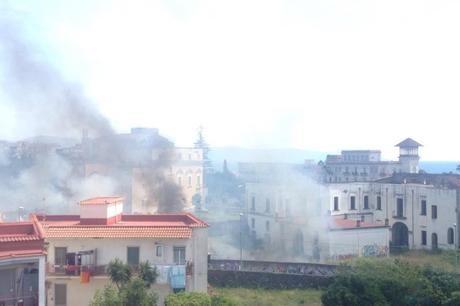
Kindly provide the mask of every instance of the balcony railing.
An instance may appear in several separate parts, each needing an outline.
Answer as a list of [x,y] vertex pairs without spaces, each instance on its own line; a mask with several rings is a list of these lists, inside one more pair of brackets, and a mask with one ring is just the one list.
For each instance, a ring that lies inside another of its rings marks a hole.
[[51,276],[79,276],[83,272],[89,272],[91,276],[95,276],[106,275],[106,265],[55,265],[48,263],[47,268],[47,274]]

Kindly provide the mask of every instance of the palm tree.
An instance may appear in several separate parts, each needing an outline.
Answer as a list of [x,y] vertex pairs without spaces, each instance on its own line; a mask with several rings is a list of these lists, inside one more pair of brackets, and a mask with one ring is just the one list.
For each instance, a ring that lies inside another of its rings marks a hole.
[[144,281],[146,287],[150,287],[155,282],[158,275],[158,273],[156,267],[152,267],[148,260],[144,262],[141,262],[139,266],[139,271],[138,273],[140,278]]
[[107,273],[108,273],[112,282],[116,285],[118,289],[130,281],[132,275],[132,271],[130,266],[126,264],[123,263],[120,259],[116,258],[110,262],[107,269]]

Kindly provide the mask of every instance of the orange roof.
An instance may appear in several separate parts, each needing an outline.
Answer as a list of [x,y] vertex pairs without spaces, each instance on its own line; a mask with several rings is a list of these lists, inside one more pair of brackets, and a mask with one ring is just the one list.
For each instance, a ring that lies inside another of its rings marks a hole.
[[43,230],[45,238],[162,238],[185,239],[192,237],[192,228],[201,228],[208,227],[208,224],[189,213],[172,213],[170,214],[138,215],[121,215],[121,220],[115,223],[106,225],[92,225],[82,224],[78,215],[40,215],[36,217]]
[[0,259],[10,257],[27,256],[40,255],[44,254],[44,246],[43,233],[39,228],[35,219],[31,222],[18,222],[0,223]]
[[341,215],[339,219],[339,217],[333,217],[330,222],[329,227],[331,229],[338,229],[336,230],[345,229],[355,229],[368,228],[389,227],[382,223],[373,223],[361,221],[359,221],[359,227],[358,224],[358,220],[350,219],[344,219]]
[[3,259],[11,257],[12,258],[20,257],[37,256],[44,255],[44,251],[41,249],[30,249],[28,250],[24,250],[4,251],[0,251],[0,259]]
[[97,197],[91,198],[84,200],[80,201],[80,205],[95,205],[110,204],[117,203],[123,201],[123,197],[113,196],[115,197]]
[[160,227],[138,226],[60,226],[56,227],[54,226],[44,227],[46,237],[49,238],[170,238],[183,239],[190,238],[192,234],[192,230],[187,227]]

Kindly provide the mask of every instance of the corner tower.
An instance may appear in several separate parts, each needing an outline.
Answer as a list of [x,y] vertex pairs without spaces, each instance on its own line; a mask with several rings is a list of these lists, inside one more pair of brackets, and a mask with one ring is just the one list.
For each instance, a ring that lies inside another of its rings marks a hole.
[[399,147],[400,154],[399,157],[400,168],[400,172],[407,173],[419,173],[419,161],[420,157],[418,153],[418,148],[423,145],[410,138],[408,138],[396,145],[396,147]]

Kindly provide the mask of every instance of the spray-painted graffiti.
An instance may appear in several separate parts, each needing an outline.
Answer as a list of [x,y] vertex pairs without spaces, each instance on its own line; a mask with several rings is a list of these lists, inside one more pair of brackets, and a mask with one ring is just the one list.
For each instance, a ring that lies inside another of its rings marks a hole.
[[388,256],[389,249],[388,246],[382,245],[373,244],[369,245],[366,245],[361,248],[362,256],[371,257],[383,257]]

